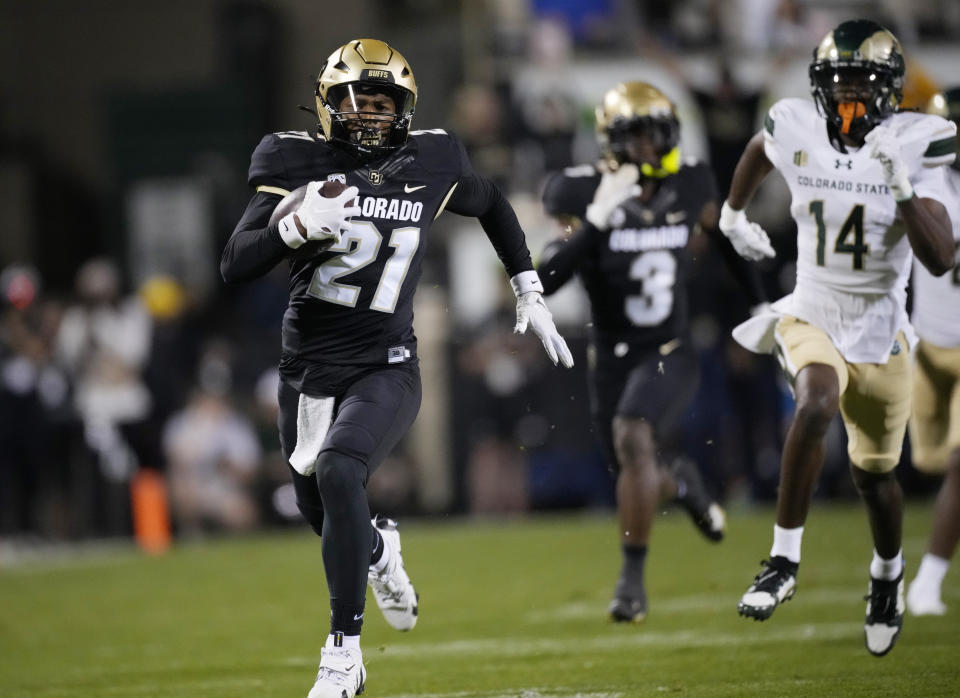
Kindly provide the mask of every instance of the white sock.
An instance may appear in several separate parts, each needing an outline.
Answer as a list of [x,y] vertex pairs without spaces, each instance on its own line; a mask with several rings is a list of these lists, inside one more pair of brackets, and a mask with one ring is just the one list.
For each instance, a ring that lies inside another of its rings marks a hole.
[[949,560],[926,552],[922,559],[921,563],[914,581],[925,587],[940,590],[942,582],[950,564]]
[[[353,649],[360,650],[360,636],[358,635],[352,636],[342,635],[342,643],[341,648],[346,649]],[[329,634],[326,641],[325,646],[327,648],[335,648],[335,637],[333,634]]]
[[774,538],[772,547],[770,553],[771,557],[776,556],[784,557],[790,561],[795,563],[799,563],[801,558],[801,545],[804,526],[793,528],[783,528],[775,524],[774,527]]
[[903,570],[903,557],[901,549],[894,558],[888,560],[880,557],[875,549],[870,566],[870,574],[872,578],[891,581],[897,579]]

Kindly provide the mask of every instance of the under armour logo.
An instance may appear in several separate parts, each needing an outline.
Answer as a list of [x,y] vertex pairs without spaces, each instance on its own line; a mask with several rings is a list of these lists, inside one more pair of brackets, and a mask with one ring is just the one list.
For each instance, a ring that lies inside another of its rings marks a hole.
[[848,170],[852,169],[852,159],[848,159],[844,161],[840,159],[835,159],[835,169],[839,169],[845,165]]

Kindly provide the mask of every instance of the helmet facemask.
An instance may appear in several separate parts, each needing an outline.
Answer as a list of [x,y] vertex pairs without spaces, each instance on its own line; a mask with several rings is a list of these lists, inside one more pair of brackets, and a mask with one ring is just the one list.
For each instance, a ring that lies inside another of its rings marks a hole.
[[[616,119],[606,129],[606,146],[610,155],[618,164],[632,162],[638,166],[645,177],[662,178],[678,172],[679,166],[679,123],[674,116],[644,116],[627,119]],[[638,157],[638,151],[642,151],[643,147],[635,142],[639,139],[648,139],[655,157]]]
[[902,70],[898,77],[892,68],[883,64],[865,61],[835,61],[826,60],[813,62],[810,73],[813,95],[821,113],[836,132],[848,136],[856,142],[862,142],[866,134],[895,111],[902,97]]
[[[320,103],[330,116],[330,132],[328,139],[331,143],[347,150],[363,161],[370,161],[386,156],[401,146],[406,140],[413,114],[415,97],[407,89],[394,85],[369,81],[346,83],[331,87]],[[393,104],[393,111],[383,111],[363,106],[370,100],[361,100],[361,96],[386,96]]]

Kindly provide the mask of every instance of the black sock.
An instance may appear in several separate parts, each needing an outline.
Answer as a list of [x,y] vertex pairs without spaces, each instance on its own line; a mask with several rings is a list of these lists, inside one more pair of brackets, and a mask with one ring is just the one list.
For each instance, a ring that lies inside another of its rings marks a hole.
[[353,636],[360,635],[363,621],[364,606],[358,606],[343,604],[331,600],[331,611],[330,634],[334,634],[340,632],[347,636]]
[[644,594],[644,565],[648,549],[646,545],[622,544],[623,563],[615,594],[618,598],[633,599],[641,598]]
[[385,551],[385,547],[383,543],[383,539],[379,531],[374,528],[373,530],[374,534],[373,546],[370,561],[370,566],[380,561]]

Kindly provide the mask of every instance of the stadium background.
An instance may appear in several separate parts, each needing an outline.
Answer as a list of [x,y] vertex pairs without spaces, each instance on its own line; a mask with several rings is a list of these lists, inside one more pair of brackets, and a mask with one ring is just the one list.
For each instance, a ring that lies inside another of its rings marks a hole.
[[[808,94],[806,69],[812,47],[840,20],[860,16],[881,20],[901,38],[908,60],[908,99],[915,105],[955,78],[960,59],[960,5],[930,1],[687,0],[683,2],[364,0],[342,3],[297,0],[40,1],[0,3],[0,200],[6,218],[0,240],[0,541],[15,544],[131,535],[131,485],[146,468],[163,474],[171,490],[182,473],[206,481],[215,493],[240,492],[230,517],[186,525],[174,517],[176,535],[296,523],[276,440],[273,368],[279,354],[279,321],[286,302],[285,268],[247,286],[224,287],[218,276],[218,256],[249,195],[244,176],[251,151],[264,132],[312,128],[298,104],[312,105],[313,79],[328,52],[352,37],[369,36],[389,41],[411,61],[420,90],[414,128],[450,127],[465,140],[477,169],[494,178],[510,194],[535,257],[553,232],[539,208],[538,190],[547,171],[595,157],[591,108],[605,89],[621,79],[644,79],[659,85],[680,106],[684,153],[711,160],[724,192],[737,156],[774,98]],[[469,513],[498,515],[532,510],[611,507],[613,490],[589,427],[584,370],[586,309],[580,289],[567,289],[549,302],[579,361],[572,372],[551,367],[533,337],[512,337],[513,303],[506,280],[477,222],[449,215],[438,220],[415,309],[424,380],[424,407],[411,435],[371,482],[372,506],[389,514]],[[694,333],[704,369],[703,384],[687,428],[687,444],[715,493],[732,509],[774,497],[782,433],[793,405],[770,360],[751,356],[731,343],[729,331],[749,309],[710,246],[699,245],[694,277]],[[119,273],[119,296],[101,309],[146,307],[148,323],[118,322],[114,346],[85,347],[64,360],[69,310],[94,305],[111,293],[111,267]],[[761,268],[771,299],[790,290],[795,250],[783,186],[772,177],[751,212],[770,232],[780,255]],[[851,498],[842,429],[835,424],[818,497]],[[908,448],[900,473],[909,494],[925,497],[932,486],[911,469]],[[86,381],[106,383],[104,403],[78,405],[78,385]]]

